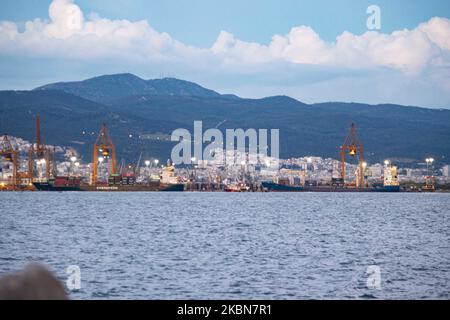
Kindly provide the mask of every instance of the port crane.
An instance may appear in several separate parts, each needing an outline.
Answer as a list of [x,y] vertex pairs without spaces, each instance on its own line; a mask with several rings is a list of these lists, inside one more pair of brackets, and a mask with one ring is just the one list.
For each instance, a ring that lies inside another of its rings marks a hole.
[[38,113],[36,116],[36,140],[34,144],[32,144],[29,150],[28,163],[28,178],[30,183],[32,182],[34,175],[34,162],[35,160],[40,164],[45,166],[45,178],[49,179],[51,174],[51,164],[54,163],[52,154],[50,150],[42,143],[41,134],[40,121],[40,117]]
[[93,153],[91,181],[91,185],[97,185],[98,167],[99,159],[109,159],[109,166],[110,164],[109,174],[116,174],[116,151],[115,146],[112,141],[109,135],[108,130],[105,123],[103,123],[101,130],[93,147]]
[[20,184],[19,179],[19,167],[18,169],[19,161],[19,153],[18,149],[13,147],[8,137],[5,133],[2,138],[0,151],[0,155],[2,156],[5,161],[12,163],[13,169],[12,179],[10,185],[12,185],[13,189],[16,189],[19,185]]
[[363,158],[363,146],[360,141],[359,137],[355,123],[352,123],[348,134],[343,144],[340,148],[341,173],[342,181],[345,181],[345,164],[346,152],[348,152],[349,156],[353,158],[358,156],[359,160],[359,172],[357,176],[356,185],[362,187],[364,183],[363,164],[364,163]]

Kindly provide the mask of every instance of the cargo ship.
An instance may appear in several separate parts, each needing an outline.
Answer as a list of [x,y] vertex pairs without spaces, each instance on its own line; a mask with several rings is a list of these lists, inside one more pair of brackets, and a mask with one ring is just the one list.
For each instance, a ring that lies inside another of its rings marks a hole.
[[370,186],[364,186],[346,185],[343,178],[332,178],[331,184],[325,185],[317,185],[301,184],[294,180],[294,184],[292,179],[288,179],[278,178],[277,181],[262,181],[261,184],[264,191],[273,192],[400,192],[400,186],[397,174],[397,167],[389,164],[386,164],[383,175],[383,182],[378,184],[374,184]]
[[166,184],[154,181],[144,184],[134,184],[128,185],[116,184],[112,185],[108,184],[102,184],[92,185],[80,183],[70,177],[58,177],[45,181],[39,181],[33,182],[34,187],[39,191],[119,191],[123,192],[130,191],[184,191],[184,184],[180,183],[174,184]]
[[135,175],[130,173],[120,174],[113,174],[109,176],[107,183],[98,182],[94,185],[83,183],[80,177],[62,176],[45,180],[39,180],[33,182],[34,187],[39,191],[117,191],[121,192],[134,191],[168,191],[177,192],[184,191],[185,187],[185,183],[180,183],[174,173],[174,166],[168,166],[163,169],[163,172],[159,179],[149,179],[149,181],[144,183],[137,183]]
[[329,185],[307,186],[295,185],[289,185],[276,183],[272,181],[262,181],[261,184],[264,190],[270,192],[400,192],[400,186],[379,186],[363,187],[359,188],[355,187],[337,186]]

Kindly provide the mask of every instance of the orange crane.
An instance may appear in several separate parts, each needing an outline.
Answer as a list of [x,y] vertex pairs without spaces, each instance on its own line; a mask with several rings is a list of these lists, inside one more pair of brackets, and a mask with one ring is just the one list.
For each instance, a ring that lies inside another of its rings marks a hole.
[[[115,147],[109,135],[108,130],[105,123],[104,123],[101,129],[99,136],[98,136],[93,148],[93,156],[92,165],[93,163],[91,178],[91,185],[96,185],[97,183],[98,169],[98,165],[99,159],[103,161],[102,159],[110,159],[109,163],[110,167],[109,174],[116,174],[116,152]],[[100,157],[98,156],[100,152]]]
[[363,165],[363,147],[360,141],[357,130],[356,125],[352,122],[349,133],[346,138],[343,145],[340,148],[341,172],[341,177],[344,182],[345,180],[345,157],[347,150],[350,157],[354,157],[358,155],[359,159],[359,169],[358,180],[356,185],[363,186],[364,182]]
[[49,179],[51,174],[51,163],[53,163],[53,158],[51,152],[42,142],[41,137],[40,120],[39,113],[36,116],[36,142],[30,147],[28,161],[28,178],[30,179],[30,183],[32,182],[34,175],[34,159],[38,160],[41,164],[45,165],[45,178]]
[[[7,135],[5,134],[4,133],[1,143],[0,155],[2,156],[5,161],[12,163],[13,167],[13,173],[11,183],[8,185],[11,185],[13,189],[14,189],[18,188],[20,184],[19,179],[19,167],[18,169],[19,163],[19,151],[17,148],[13,148],[13,147]],[[2,186],[3,188],[3,183]]]

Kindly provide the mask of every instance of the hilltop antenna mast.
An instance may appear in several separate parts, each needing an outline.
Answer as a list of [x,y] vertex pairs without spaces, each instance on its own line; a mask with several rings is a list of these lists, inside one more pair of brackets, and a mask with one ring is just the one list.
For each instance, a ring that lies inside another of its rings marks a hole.
[[343,145],[340,148],[341,172],[341,178],[345,183],[345,155],[347,150],[350,156],[351,157],[355,157],[357,154],[359,158],[359,171],[357,185],[362,186],[364,182],[363,167],[363,147],[360,141],[357,130],[356,125],[352,122],[349,133],[346,138]]

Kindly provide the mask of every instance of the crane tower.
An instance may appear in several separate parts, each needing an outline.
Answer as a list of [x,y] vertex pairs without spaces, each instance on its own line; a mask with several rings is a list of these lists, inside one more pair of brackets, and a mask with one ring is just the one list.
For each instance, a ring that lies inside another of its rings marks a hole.
[[97,185],[98,170],[98,166],[99,160],[103,161],[103,159],[109,159],[109,174],[116,174],[116,152],[115,147],[109,135],[108,130],[105,123],[103,124],[101,130],[93,147],[93,153],[91,181],[91,185]]
[[348,152],[349,156],[353,158],[357,156],[359,159],[359,172],[357,173],[356,186],[362,187],[364,182],[363,165],[363,146],[360,141],[356,126],[354,123],[352,123],[348,134],[343,144],[340,148],[341,173],[342,181],[345,181],[345,163],[346,153]]

